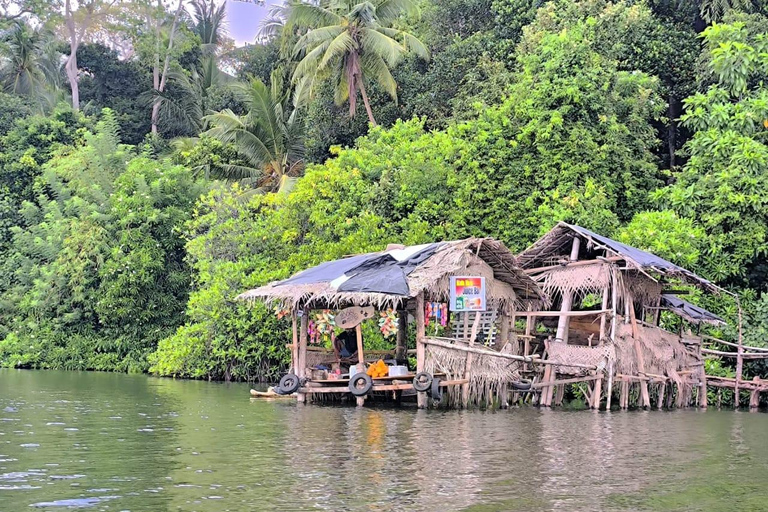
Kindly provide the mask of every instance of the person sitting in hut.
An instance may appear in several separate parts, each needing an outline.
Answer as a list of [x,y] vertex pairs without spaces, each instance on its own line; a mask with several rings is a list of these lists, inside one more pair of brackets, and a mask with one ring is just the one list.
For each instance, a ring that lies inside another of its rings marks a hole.
[[354,329],[347,329],[335,337],[333,344],[334,351],[337,360],[351,360],[357,355],[357,337]]

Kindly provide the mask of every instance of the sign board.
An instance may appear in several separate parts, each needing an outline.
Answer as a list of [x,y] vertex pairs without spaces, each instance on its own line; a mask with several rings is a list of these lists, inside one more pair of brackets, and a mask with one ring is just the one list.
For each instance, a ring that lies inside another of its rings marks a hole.
[[486,311],[486,285],[484,277],[459,276],[450,277],[450,310],[455,312],[468,311]]
[[363,321],[374,316],[375,311],[373,307],[349,307],[338,312],[334,318],[335,324],[339,327],[347,329],[357,326]]

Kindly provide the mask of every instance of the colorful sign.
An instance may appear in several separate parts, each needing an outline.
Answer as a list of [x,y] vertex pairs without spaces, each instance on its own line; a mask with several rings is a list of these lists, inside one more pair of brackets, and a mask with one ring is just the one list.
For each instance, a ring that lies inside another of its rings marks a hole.
[[471,277],[457,276],[450,278],[450,310],[459,312],[462,311],[486,311],[486,285],[484,277]]

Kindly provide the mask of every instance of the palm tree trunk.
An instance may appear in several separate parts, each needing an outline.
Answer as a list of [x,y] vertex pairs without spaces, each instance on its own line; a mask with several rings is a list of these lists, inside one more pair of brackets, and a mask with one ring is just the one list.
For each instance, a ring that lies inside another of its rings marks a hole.
[[358,80],[359,87],[364,104],[369,120],[369,121],[374,127],[378,125],[374,117],[365,88],[364,83],[362,76],[360,76]]
[[[179,17],[183,7],[183,0],[180,0],[174,16],[169,38],[169,42],[159,85],[156,89],[159,92],[163,93],[167,80],[167,76],[171,58],[171,54],[174,42],[174,38],[178,23]],[[159,117],[160,103],[159,98],[156,98],[153,104],[151,121],[152,125],[151,129],[153,134],[157,134],[157,125]]]

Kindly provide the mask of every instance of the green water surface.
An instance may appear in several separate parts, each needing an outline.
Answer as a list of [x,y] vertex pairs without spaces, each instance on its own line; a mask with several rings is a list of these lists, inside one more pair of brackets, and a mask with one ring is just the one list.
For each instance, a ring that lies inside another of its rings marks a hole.
[[247,385],[170,380],[137,375],[2,370],[0,374],[0,511],[58,510],[177,511],[327,510],[332,511],[764,511],[768,510],[768,414],[710,410],[706,411],[596,413],[524,409],[494,412],[424,411],[409,409],[300,406],[292,401],[250,401]]

